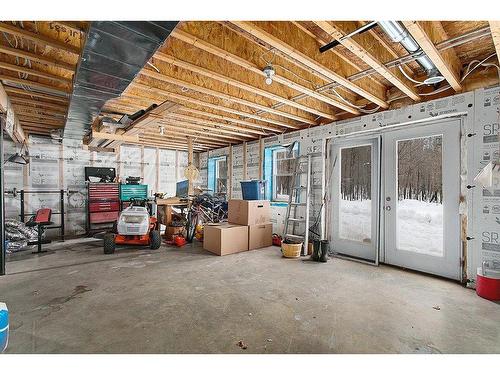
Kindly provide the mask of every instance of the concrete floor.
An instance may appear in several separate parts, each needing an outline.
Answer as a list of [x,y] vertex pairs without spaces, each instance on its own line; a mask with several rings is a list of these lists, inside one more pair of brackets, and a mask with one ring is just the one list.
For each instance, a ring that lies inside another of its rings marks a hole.
[[[385,266],[375,267],[345,260],[334,259],[325,264],[281,258],[279,248],[270,248],[221,257],[214,256],[196,246],[174,249],[163,246],[157,251],[123,249],[112,255],[103,255],[100,242],[69,242],[53,245],[57,250],[41,256],[14,254],[7,265],[8,276],[0,278],[0,300],[5,301],[10,309],[11,327],[8,353],[486,353],[500,353],[500,305],[478,298],[473,290],[466,289],[453,282]],[[246,349],[237,346],[241,339]]]

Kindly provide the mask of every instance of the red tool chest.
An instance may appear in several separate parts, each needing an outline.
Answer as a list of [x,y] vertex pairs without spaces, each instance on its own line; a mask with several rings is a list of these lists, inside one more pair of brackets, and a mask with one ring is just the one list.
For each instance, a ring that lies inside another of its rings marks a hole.
[[93,229],[92,224],[114,223],[118,218],[120,209],[119,192],[119,184],[115,183],[88,183],[88,229],[89,233]]

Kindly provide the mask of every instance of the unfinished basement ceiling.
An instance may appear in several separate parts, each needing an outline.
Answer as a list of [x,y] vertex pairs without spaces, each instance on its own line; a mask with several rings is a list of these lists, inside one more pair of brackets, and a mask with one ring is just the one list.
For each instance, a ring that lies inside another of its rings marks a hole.
[[[393,107],[398,103],[409,104],[497,83],[496,71],[492,69],[479,69],[465,81],[459,82],[469,63],[496,54],[489,22],[461,21],[403,22],[422,49],[436,65],[445,79],[440,88],[449,84],[453,87],[436,95],[420,95],[434,91],[433,87],[417,85],[402,74],[398,66],[402,59],[407,61],[401,66],[409,77],[420,82],[426,75],[418,63],[408,58],[408,52],[377,27],[345,40],[338,46],[323,53],[318,52],[320,47],[366,24],[369,21],[225,22],[196,21],[180,23],[119,98],[107,101],[100,114],[118,120],[154,104],[171,103],[165,111],[141,130],[135,143],[170,148],[187,147],[188,138],[193,140],[195,151],[212,149],[289,131],[323,124]],[[88,28],[88,23],[46,22],[1,22],[0,51],[0,77],[18,112],[24,130],[28,133],[47,134],[53,129],[62,128],[66,122],[68,95],[72,89],[72,80],[84,38],[81,30]],[[117,146],[121,141],[93,139],[90,134],[88,144],[101,147]],[[263,69],[270,64],[275,72],[272,84],[266,84]],[[45,39],[43,43],[36,39],[37,34]],[[125,130],[117,129],[118,135]]]

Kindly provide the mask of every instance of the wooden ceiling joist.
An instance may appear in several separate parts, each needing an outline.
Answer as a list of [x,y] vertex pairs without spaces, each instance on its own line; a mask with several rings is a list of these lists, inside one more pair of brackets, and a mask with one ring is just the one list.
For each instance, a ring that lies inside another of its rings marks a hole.
[[140,139],[150,140],[154,141],[163,137],[169,139],[180,142],[186,142],[189,137],[196,139],[197,144],[205,145],[213,147],[223,147],[229,144],[229,142],[219,142],[200,137],[194,134],[181,134],[174,132],[166,132],[163,136],[157,133],[144,133],[140,135]]
[[[178,150],[188,150],[187,141],[186,143],[178,142],[161,141],[145,140],[141,139],[139,142],[135,144],[146,146],[156,147],[165,149]],[[205,145],[193,145],[193,149],[198,152],[206,151],[213,148]]]
[[273,93],[242,82],[202,67],[178,59],[173,56],[159,52],[155,54],[154,58],[159,60],[193,72],[221,82],[267,98],[286,105],[332,120],[336,119],[335,113],[329,113],[312,108],[285,98]]
[[41,101],[22,98],[18,97],[12,96],[10,98],[12,103],[16,105],[21,106],[32,108],[49,108],[52,112],[57,113],[61,113],[65,114],[67,111],[67,107],[60,105],[45,102]]
[[0,22],[0,30],[9,34],[37,43],[78,55],[81,52],[79,48],[69,44],[61,42],[39,34],[31,32],[22,28],[11,25],[4,22]]
[[22,114],[17,116],[20,122],[21,121],[28,121],[40,124],[40,125],[45,124],[47,125],[64,126],[65,122],[64,120],[59,121],[52,118],[45,118],[40,116],[36,116],[24,114]]
[[[285,128],[289,128],[290,124],[285,122],[269,118],[251,113],[238,110],[220,105],[214,104],[186,96],[174,93],[155,87],[146,85],[142,83],[133,82],[130,87],[133,88],[135,87],[147,92],[152,92],[161,95],[166,96],[172,100],[177,101],[186,102],[197,105],[206,107],[248,118],[276,125]],[[256,128],[269,130],[275,132],[280,132],[283,131],[271,126],[258,124],[254,124]]]
[[[249,136],[245,137],[240,135],[233,135],[225,133],[220,132],[219,129],[212,128],[202,124],[198,124],[193,121],[184,121],[173,118],[168,117],[164,119],[158,121],[160,125],[169,125],[173,129],[184,130],[188,129],[196,132],[202,131],[208,135],[217,138],[223,138],[231,140],[244,141],[248,140]],[[182,128],[179,128],[179,125],[186,126]]]
[[[201,121],[205,124],[217,127],[222,131],[231,134],[243,135],[248,134],[266,135],[269,133],[253,128],[260,125],[258,124],[243,120],[241,120],[231,117],[198,110],[183,106],[179,106],[176,111],[168,114],[167,117],[173,116],[190,121]],[[138,96],[127,94],[125,94],[120,97],[120,103],[132,104],[136,101],[142,101],[143,105],[148,106],[155,102],[155,100],[147,98],[148,100]],[[214,118],[218,120],[227,121],[227,123],[209,121],[198,117],[179,114],[179,111],[190,114],[196,114],[207,117]],[[114,116],[118,116],[115,113]],[[244,126],[236,125],[240,124]]]
[[445,40],[447,36],[440,22],[428,21],[403,21],[403,23],[410,33],[420,46],[426,55],[430,58],[437,68],[454,90],[458,92],[462,90],[462,86],[460,80],[460,75],[461,63],[453,49],[449,49],[440,52],[434,45]]
[[172,118],[172,119],[184,121],[188,123],[198,124],[200,126],[206,127],[215,131],[219,131],[229,135],[233,135],[244,138],[254,138],[254,136],[248,132],[243,132],[246,130],[241,128],[236,128],[239,130],[231,130],[235,128],[228,124],[224,123],[215,122],[208,120],[203,119],[198,117],[186,115],[181,113],[173,113],[166,116],[166,118]]
[[0,74],[0,80],[6,82],[10,82],[31,87],[41,89],[48,90],[52,91],[51,92],[68,95],[71,89],[58,87],[33,81]]
[[[235,125],[225,124],[226,129],[240,130],[248,133],[266,136],[270,133],[262,131],[259,124],[257,124],[247,121],[238,119],[231,117],[213,113],[211,112],[203,111],[182,106],[177,110],[186,113],[199,115],[224,121],[227,121],[231,123],[244,125],[246,127],[242,127]],[[257,126],[260,129],[256,129]]]
[[34,69],[18,65],[5,63],[0,61],[0,68],[12,71],[23,73],[30,75],[46,79],[63,83],[68,85],[72,85],[72,81],[66,78],[62,77],[52,74],[35,70]]
[[[240,141],[233,139],[232,140],[215,138],[205,133],[198,130],[193,130],[183,129],[183,131],[179,131],[175,125],[168,125],[168,123],[163,123],[162,126],[164,126],[164,136],[173,137],[179,137],[183,139],[186,137],[190,137],[197,138],[200,143],[202,143],[218,147],[224,147],[225,145],[232,144],[240,143]],[[145,132],[141,134],[141,137],[158,137],[159,134],[155,132]]]
[[[149,69],[143,69],[140,73],[141,75],[181,87],[184,87],[191,90],[225,100],[253,108],[279,116],[285,117],[299,122],[311,125],[316,125],[317,123],[313,120],[299,116],[294,115],[287,112],[278,110],[237,97],[204,87],[185,81],[159,73]],[[298,129],[302,126],[289,123],[284,126],[293,129]]]
[[63,124],[48,124],[44,122],[36,121],[32,119],[21,119],[20,117],[19,121],[24,130],[25,127],[39,128],[42,129],[48,129],[61,128],[65,125]]
[[500,64],[500,21],[489,21],[490,28],[493,41],[493,42],[495,46],[497,56],[497,60],[498,60]]
[[399,70],[395,69],[392,71],[385,66],[381,60],[381,59],[388,60],[384,53],[386,50],[382,48],[374,48],[373,40],[369,51],[363,46],[352,38],[346,38],[342,39],[346,34],[343,30],[329,22],[325,21],[314,21],[314,23],[327,33],[340,42],[345,47],[371,67],[378,73],[385,78],[404,93],[415,101],[419,101],[420,97],[415,89],[403,75]]
[[244,21],[232,21],[230,22],[245,32],[264,42],[274,48],[289,56],[301,64],[321,74],[325,77],[333,81],[367,99],[383,108],[388,108],[389,104],[384,100],[376,96],[370,92],[348,80],[348,79],[325,67],[312,58],[297,50],[288,44],[250,22]]
[[50,116],[56,118],[64,118],[66,117],[65,113],[63,113],[46,109],[26,106],[21,106],[14,103],[13,104],[16,114],[26,113],[35,115],[40,114],[38,115]]
[[[27,91],[23,89],[7,86],[3,87],[7,93],[18,95],[23,95],[31,97],[35,97],[53,101],[60,102],[64,104],[68,104],[68,99],[69,98],[58,95],[53,95],[46,93],[42,93],[34,91]],[[24,98],[18,97],[18,99],[23,100],[24,100]],[[10,98],[14,97],[16,96],[10,96],[12,97]]]
[[[256,65],[236,55],[230,53],[218,47],[177,28],[172,32],[171,36],[205,51],[226,60],[254,73],[265,77],[264,72]],[[320,101],[355,114],[359,114],[358,110],[340,101],[317,92],[299,84],[280,75],[274,75],[273,80],[277,82]]]
[[60,68],[74,73],[76,66],[69,64],[59,60],[44,56],[29,52],[19,49],[8,47],[0,44],[0,52],[3,53],[14,56],[27,59],[38,63],[57,68]]

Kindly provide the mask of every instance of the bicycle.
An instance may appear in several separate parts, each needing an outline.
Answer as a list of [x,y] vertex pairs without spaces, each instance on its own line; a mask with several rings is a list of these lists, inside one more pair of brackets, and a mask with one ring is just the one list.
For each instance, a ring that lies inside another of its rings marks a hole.
[[195,236],[197,224],[218,223],[227,219],[227,214],[228,210],[226,201],[218,197],[210,195],[205,193],[194,197],[190,197],[191,201],[190,207],[187,214],[186,227],[186,239],[190,244]]

